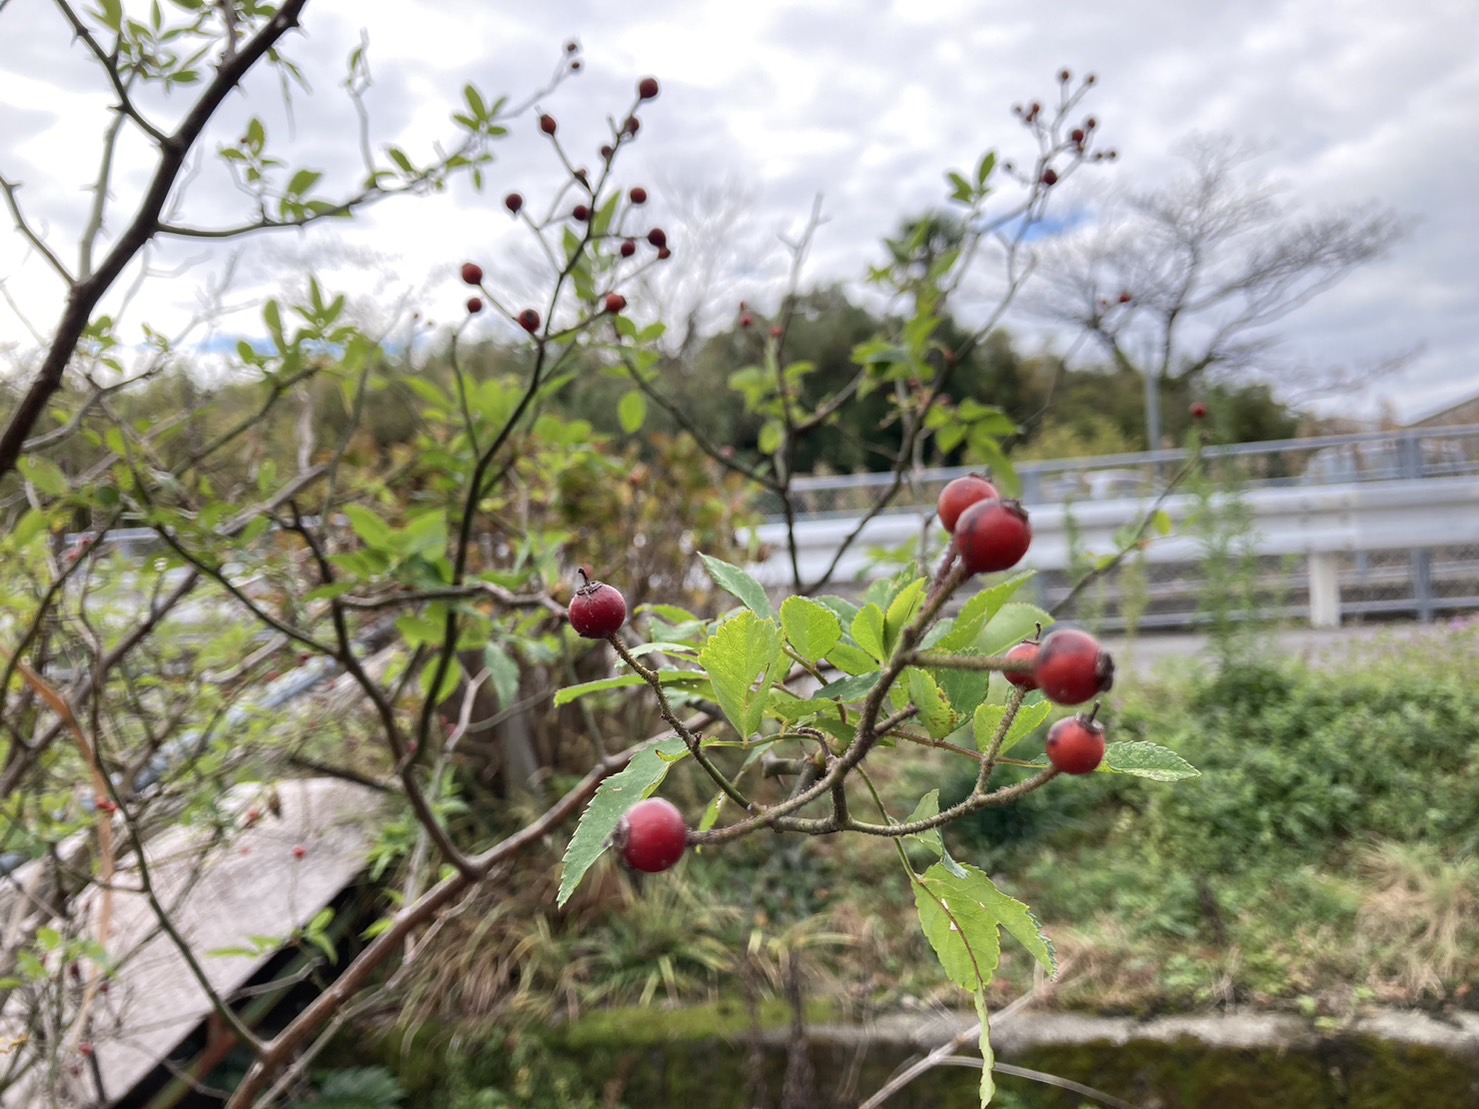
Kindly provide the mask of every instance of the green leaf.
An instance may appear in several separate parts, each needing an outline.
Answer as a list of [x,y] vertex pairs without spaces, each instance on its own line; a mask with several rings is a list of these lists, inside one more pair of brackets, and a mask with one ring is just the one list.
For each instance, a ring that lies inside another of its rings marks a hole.
[[809,663],[816,663],[839,645],[842,635],[841,623],[836,614],[816,602],[802,597],[794,596],[786,599],[781,606],[781,622],[787,639],[798,654]]
[[521,677],[519,666],[510,649],[505,645],[490,643],[484,648],[484,661],[489,673],[498,705],[501,710],[509,710],[518,699]]
[[1056,973],[1056,959],[1051,944],[1042,933],[1039,924],[1027,906],[1001,892],[984,872],[970,865],[960,866],[964,878],[952,873],[943,863],[932,865],[923,876],[915,879],[916,902],[922,928],[951,980],[966,990],[976,991],[989,985],[1000,959],[999,929],[1006,928],[1050,973]]
[[671,766],[688,753],[686,745],[680,738],[673,737],[647,747],[635,754],[625,769],[605,780],[597,789],[585,811],[565,853],[560,887],[557,897],[557,907],[563,907],[579,885],[589,868],[605,850],[621,819],[632,806],[653,793],[662,782]]
[[995,1059],[990,1040],[989,1013],[984,989],[979,989],[974,992],[974,999],[980,1025],[979,1043],[983,1061],[982,1075],[980,1085],[980,1104],[985,1109],[993,1099],[996,1091],[993,1074]]
[[1158,781],[1176,781],[1200,776],[1200,771],[1176,753],[1155,743],[1143,741],[1128,741],[1108,744],[1100,770],[1131,775]]
[[286,192],[291,195],[301,195],[307,193],[324,176],[321,172],[305,169],[294,174],[287,187]]
[[[921,798],[914,810],[902,823],[909,824],[923,820],[931,819],[939,815],[939,791],[937,787],[929,791]],[[943,858],[945,854],[943,839],[939,828],[935,827],[922,832],[911,834],[903,838],[915,841],[926,847],[938,858]]]
[[861,701],[876,686],[881,678],[881,672],[875,671],[839,680],[824,686],[813,694],[813,699],[834,700],[845,702]]
[[32,455],[23,457],[18,461],[18,466],[26,480],[30,481],[38,490],[50,496],[65,496],[69,491],[68,481],[63,471],[54,463],[42,457]]
[[384,550],[390,548],[391,542],[392,530],[388,524],[370,509],[360,505],[345,505],[342,510],[349,520],[352,528],[367,547]]
[[705,566],[715,583],[742,602],[752,613],[763,618],[772,618],[775,614],[763,586],[741,568],[707,555],[700,554]]
[[[1040,698],[1035,702],[1023,704],[1011,722],[998,755],[1004,755],[1044,723],[1052,711],[1052,704]],[[975,742],[978,750],[983,754],[987,752],[1005,717],[1006,710],[1004,706],[981,704],[975,711],[972,722]]]
[[769,674],[782,655],[782,639],[780,629],[774,620],[761,619],[748,610],[724,621],[700,650],[699,659],[709,675],[716,699],[729,722],[741,739],[750,736],[759,727],[769,693]]
[[926,579],[918,578],[900,591],[890,604],[885,616],[883,635],[884,647],[888,655],[892,654],[901,632],[912,620],[923,602]]
[[618,418],[623,431],[630,435],[641,429],[645,421],[647,410],[647,402],[645,394],[633,388],[625,393],[618,404]]
[[[633,672],[613,677],[595,680],[563,688],[555,692],[554,707],[560,707],[581,697],[614,689],[646,685],[645,679]],[[660,683],[664,685],[675,684],[696,684],[705,682],[705,675],[695,670],[662,670],[656,672]]]
[[1163,509],[1157,509],[1152,516],[1152,524],[1158,534],[1164,537],[1170,534],[1173,527],[1173,523],[1169,514]]
[[1052,615],[1033,605],[1013,602],[1002,606],[981,632],[974,646],[985,655],[999,655],[1021,642],[1034,636],[1038,625],[1046,628],[1053,623]]
[[861,648],[866,651],[878,662],[882,662],[887,656],[885,641],[885,616],[883,610],[876,604],[870,603],[860,610],[852,624],[851,631],[853,637]]
[[845,673],[854,676],[878,672],[879,663],[868,653],[846,642],[840,642],[827,653],[826,658],[831,664]]
[[948,633],[935,644],[935,649],[947,653],[959,653],[972,647],[985,626],[1022,586],[1034,576],[1034,571],[1025,571],[981,591],[967,601]]
[[940,688],[929,673],[916,667],[910,667],[906,671],[908,693],[910,700],[919,710],[919,717],[931,738],[939,740],[948,737],[957,727],[956,717]]
[[784,435],[783,427],[778,420],[768,420],[762,425],[757,438],[757,448],[760,453],[766,455],[773,455],[781,446]]

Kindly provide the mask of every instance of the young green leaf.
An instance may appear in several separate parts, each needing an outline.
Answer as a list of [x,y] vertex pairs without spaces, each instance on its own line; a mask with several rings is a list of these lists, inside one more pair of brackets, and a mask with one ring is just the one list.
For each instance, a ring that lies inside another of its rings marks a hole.
[[1034,576],[1032,570],[1018,574],[976,594],[963,607],[948,633],[936,643],[935,649],[948,653],[956,653],[971,649],[985,626],[1022,586]]
[[683,739],[673,737],[648,746],[634,755],[626,768],[608,778],[598,787],[572,836],[565,854],[557,907],[563,907],[580,883],[585,874],[608,845],[621,819],[633,805],[652,794],[661,784],[671,766],[688,752]]
[[883,610],[876,604],[870,603],[860,610],[852,624],[851,632],[858,645],[880,663],[887,657],[885,641],[885,618]]
[[763,618],[773,617],[775,613],[763,586],[741,568],[713,557],[700,554],[705,566],[715,583],[742,602],[752,613]]
[[957,727],[956,716],[941,690],[929,673],[916,667],[910,667],[905,671],[909,698],[918,710],[920,719],[931,738],[939,740],[948,737]]
[[891,655],[902,631],[912,620],[923,602],[926,579],[918,578],[903,589],[890,603],[884,619],[883,642],[885,651]]
[[787,639],[800,657],[813,664],[824,657],[840,643],[842,635],[841,623],[836,614],[816,602],[802,597],[794,596],[786,599],[781,605],[781,621]]
[[773,620],[762,620],[748,610],[724,621],[700,650],[699,659],[710,677],[716,699],[730,724],[742,739],[752,734],[759,728],[770,689],[770,672],[782,655],[782,639],[780,629]]

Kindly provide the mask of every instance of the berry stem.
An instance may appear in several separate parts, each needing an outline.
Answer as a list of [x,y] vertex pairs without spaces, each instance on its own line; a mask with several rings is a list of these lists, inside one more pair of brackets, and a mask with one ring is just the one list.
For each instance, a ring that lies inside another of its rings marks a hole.
[[739,791],[702,748],[700,737],[686,726],[673,711],[667,699],[658,673],[646,667],[630,652],[618,634],[607,637],[624,662],[652,688],[659,702],[661,716],[683,740],[693,758],[715,782],[726,795],[747,813],[756,814],[760,809]]
[[908,663],[928,669],[942,669],[984,672],[1019,673],[1031,673],[1034,667],[1032,662],[1000,656],[965,656],[938,654],[926,652],[914,652],[909,656]]

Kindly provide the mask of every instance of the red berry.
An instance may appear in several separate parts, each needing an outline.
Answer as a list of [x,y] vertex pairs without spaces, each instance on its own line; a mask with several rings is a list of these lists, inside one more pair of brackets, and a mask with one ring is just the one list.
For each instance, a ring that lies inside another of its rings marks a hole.
[[461,278],[467,285],[477,286],[482,283],[484,275],[482,268],[475,263],[468,262],[463,264],[461,268]]
[[623,125],[623,132],[630,136],[635,136],[640,128],[640,121],[634,116],[629,116],[625,121]]
[[1058,176],[1055,170],[1049,168],[1044,170],[1041,179],[1043,185],[1050,187],[1056,184],[1058,180]]
[[1059,77],[1060,82],[1067,83],[1071,78],[1071,71],[1065,68],[1059,72],[1058,79]]
[[579,71],[582,67],[583,62],[579,59],[575,59],[570,62],[569,67],[571,71]]
[[565,52],[573,54],[579,50],[579,45],[577,41],[573,40],[568,40],[565,45]]
[[648,199],[648,194],[644,187],[638,186],[634,186],[629,192],[629,199],[631,204],[640,206],[646,203]]
[[649,231],[647,238],[648,242],[655,247],[660,248],[665,247],[667,241],[665,231],[660,228],[654,228]]
[[480,313],[484,308],[483,302],[480,298],[472,297],[466,303],[466,308],[469,314],[474,315]]
[[591,214],[589,207],[583,204],[578,204],[573,208],[572,213],[573,218],[580,222],[585,222],[589,220]]
[[292,850],[293,857],[298,860],[301,860],[307,856],[307,848],[301,845],[296,845]]
[[1195,402],[1190,407],[1190,414],[1194,420],[1204,420],[1208,414],[1208,409],[1205,403],[1199,402]]
[[626,621],[627,611],[625,600],[620,591],[609,585],[591,579],[582,567],[579,572],[585,582],[576,592],[569,605],[568,614],[572,628],[582,637],[596,639],[606,638],[616,633]]
[[1082,704],[1109,690],[1113,684],[1114,666],[1112,658],[1089,633],[1075,628],[1059,627],[1047,632],[1041,643],[1034,671],[1038,687],[1048,699],[1058,704],[1069,705]]
[[258,808],[252,807],[247,812],[245,816],[245,825],[248,827],[254,826],[261,818],[261,813]]
[[781,338],[783,335],[783,328],[778,325],[771,327],[770,333],[771,337],[777,339]]
[[1032,535],[1027,513],[1018,501],[990,499],[976,502],[962,512],[956,522],[954,537],[962,563],[970,573],[994,572],[1009,569],[1020,561],[1030,546]]
[[[1036,641],[1029,640],[1012,647],[1006,654],[1005,658],[1011,661],[1035,664],[1041,645]],[[1039,687],[1033,670],[1026,671],[1003,671],[1005,678],[1013,685],[1027,691],[1033,691]]]
[[619,251],[622,257],[630,257],[634,255],[637,249],[635,241],[629,239],[623,241],[619,249]]
[[1071,131],[1070,137],[1075,144],[1082,144],[1085,140],[1086,135],[1083,129],[1076,128]]
[[1133,295],[1128,291],[1123,291],[1119,294],[1118,301],[1122,304],[1129,304],[1133,299]]
[[659,83],[654,77],[646,77],[639,82],[638,89],[638,94],[641,99],[646,100],[654,99],[659,94]]
[[94,1048],[91,1042],[83,1041],[78,1044],[78,1049],[79,1053],[86,1057],[92,1056],[94,1052]]
[[1105,753],[1105,728],[1090,716],[1081,714],[1075,717],[1060,720],[1050,728],[1046,742],[1046,751],[1049,761],[1061,772],[1073,775],[1089,774],[1102,763]]
[[754,318],[750,313],[745,313],[740,316],[739,321],[739,327],[746,329],[750,328],[754,322]]
[[557,132],[557,121],[551,116],[547,114],[542,114],[539,119],[539,124],[541,131],[547,135],[552,136]]
[[609,161],[614,155],[614,148],[608,144],[603,144],[598,151],[604,160]]
[[939,496],[937,509],[940,522],[947,532],[953,533],[961,513],[971,505],[983,500],[996,499],[1000,496],[995,486],[985,479],[975,474],[953,479],[943,490]]
[[681,812],[665,799],[653,797],[639,802],[624,816],[616,831],[616,841],[628,866],[643,873],[657,873],[667,870],[677,863],[686,849],[688,831]]
[[620,294],[614,292],[607,295],[604,302],[605,312],[612,314],[618,314],[624,310],[627,305],[626,298]]
[[666,260],[671,257],[672,251],[665,246],[658,249],[657,256],[657,260]]
[[538,312],[531,308],[523,310],[519,315],[517,321],[522,328],[532,334],[539,330],[541,323],[541,318]]
[[523,198],[518,192],[511,192],[505,197],[504,204],[510,213],[517,214],[521,209],[524,203]]

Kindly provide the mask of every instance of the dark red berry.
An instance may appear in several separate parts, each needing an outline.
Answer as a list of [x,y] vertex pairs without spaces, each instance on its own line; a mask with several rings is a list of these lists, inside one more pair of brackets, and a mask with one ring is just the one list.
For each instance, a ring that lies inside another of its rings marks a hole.
[[622,257],[630,257],[634,255],[637,249],[635,241],[628,239],[622,242],[619,251]]
[[976,502],[964,510],[956,521],[954,540],[963,564],[969,573],[995,572],[1009,569],[1020,561],[1030,546],[1032,535],[1027,513],[1019,501],[990,499]]
[[1090,774],[1102,763],[1106,750],[1104,726],[1096,722],[1091,715],[1081,715],[1061,720],[1050,728],[1046,742],[1046,751],[1049,761],[1062,773],[1076,775]]
[[739,318],[739,327],[747,329],[754,325],[754,316],[748,313],[744,313]]
[[686,848],[688,831],[681,812],[668,800],[653,797],[639,802],[624,816],[617,829],[615,839],[628,866],[643,873],[658,873],[669,869],[680,860]]
[[539,124],[541,131],[547,135],[553,136],[557,130],[557,121],[550,115],[546,114],[542,114],[539,119]]
[[1082,144],[1085,140],[1086,135],[1083,129],[1079,128],[1074,128],[1070,135],[1073,142],[1077,144]]
[[482,268],[475,263],[468,262],[463,264],[461,268],[461,278],[467,285],[477,286],[482,283],[484,275]]
[[[1008,651],[1005,657],[1010,661],[1035,664],[1041,645],[1036,641],[1029,640],[1016,645]],[[1034,672],[1030,670],[1024,671],[1003,671],[1004,675],[1011,684],[1027,691],[1032,691],[1038,688]]]
[[627,304],[626,298],[620,294],[614,292],[607,295],[605,299],[604,306],[606,312],[612,314],[618,314],[626,308]]
[[293,857],[298,860],[301,860],[307,856],[307,848],[301,845],[295,845],[292,850]]
[[570,62],[569,67],[571,71],[578,71],[582,68],[583,62],[579,59],[575,59]]
[[1056,627],[1044,636],[1040,646],[1034,672],[1038,687],[1048,699],[1058,704],[1069,705],[1082,704],[1109,690],[1113,684],[1114,666],[1112,658],[1089,633],[1076,628]]
[[1056,184],[1058,180],[1058,176],[1055,170],[1048,168],[1043,171],[1041,178],[1042,183],[1046,186],[1050,187]]
[[961,513],[971,505],[983,500],[997,499],[999,495],[995,486],[985,479],[976,475],[968,475],[953,480],[946,485],[939,496],[937,510],[940,522],[947,532],[953,533]]
[[1071,71],[1065,68],[1058,73],[1059,82],[1066,83],[1071,79]]
[[614,148],[608,144],[603,144],[598,151],[604,160],[609,161],[614,155]]
[[655,247],[661,248],[666,246],[667,238],[664,230],[660,228],[654,228],[649,231],[647,238],[648,242]]
[[583,204],[577,204],[572,210],[572,215],[574,219],[580,222],[585,222],[589,220],[591,214],[588,206]]
[[608,638],[616,633],[626,621],[627,611],[625,600],[620,591],[604,583],[592,580],[582,567],[579,571],[584,583],[576,592],[569,605],[568,614],[572,628],[582,637],[596,639]]
[[783,328],[777,324],[770,329],[770,334],[772,338],[778,339],[783,336]]
[[471,315],[475,315],[481,312],[484,306],[483,301],[477,297],[472,297],[467,300],[466,305],[467,312]]
[[579,50],[579,45],[577,41],[573,40],[568,40],[565,45],[565,52],[573,54]]
[[672,251],[664,245],[658,251],[656,256],[658,260],[665,261],[671,257]]
[[640,206],[646,203],[648,199],[648,194],[645,188],[640,186],[634,186],[629,192],[629,199],[631,204]]
[[531,308],[527,308],[520,312],[517,321],[522,328],[532,334],[539,330],[541,323],[540,313]]
[[630,136],[635,136],[640,128],[640,121],[634,116],[629,116],[625,121],[623,125],[623,132]]
[[521,210],[524,202],[523,197],[518,192],[511,192],[505,198],[504,202],[505,206],[511,213],[516,214]]
[[1122,304],[1129,304],[1133,299],[1132,294],[1128,291],[1122,291],[1119,295],[1118,302]]
[[654,77],[646,77],[639,82],[638,89],[638,95],[643,100],[650,100],[655,98],[659,92],[659,83]]
[[1201,402],[1195,402],[1190,407],[1190,415],[1195,420],[1204,420],[1209,412],[1206,404]]

